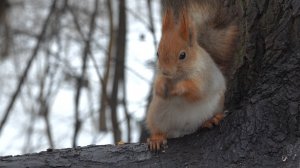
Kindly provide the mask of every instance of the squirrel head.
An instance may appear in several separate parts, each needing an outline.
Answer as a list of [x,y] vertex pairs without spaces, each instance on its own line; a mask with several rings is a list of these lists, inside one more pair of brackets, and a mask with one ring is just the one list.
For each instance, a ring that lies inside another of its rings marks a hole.
[[179,12],[177,24],[175,20],[174,12],[170,9],[166,9],[163,19],[162,28],[162,36],[159,45],[157,54],[158,58],[158,65],[159,73],[168,78],[172,79],[176,79],[186,75],[191,70],[196,59],[197,54],[195,48],[198,45],[196,39],[196,31],[195,31],[189,15],[186,9],[182,8],[183,9]]

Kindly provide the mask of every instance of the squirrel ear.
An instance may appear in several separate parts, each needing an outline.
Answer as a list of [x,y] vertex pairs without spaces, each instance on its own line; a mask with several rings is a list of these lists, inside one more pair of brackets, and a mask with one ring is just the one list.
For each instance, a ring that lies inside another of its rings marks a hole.
[[173,13],[171,9],[169,8],[167,8],[164,14],[163,21],[162,32],[164,32],[174,27],[175,26]]
[[181,10],[180,17],[180,26],[179,31],[180,35],[183,39],[187,41],[191,40],[190,38],[189,40],[190,34],[189,24],[190,20],[189,22],[189,16],[187,11],[186,8],[184,8]]

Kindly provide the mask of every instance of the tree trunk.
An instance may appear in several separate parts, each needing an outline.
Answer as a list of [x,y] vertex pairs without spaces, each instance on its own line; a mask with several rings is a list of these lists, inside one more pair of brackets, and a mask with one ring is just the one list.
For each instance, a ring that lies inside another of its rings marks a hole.
[[221,125],[210,130],[201,130],[194,134],[176,139],[170,139],[166,150],[158,154],[150,153],[145,144],[130,144],[115,146],[99,146],[70,149],[56,150],[37,154],[14,157],[0,157],[0,167],[33,167],[37,166],[46,167],[53,167],[66,166],[71,167],[92,166],[123,167],[128,164],[132,167],[222,167],[233,168],[278,167],[295,168],[300,167],[300,42],[300,0],[275,1],[263,0],[246,0],[244,1],[232,1],[228,4],[240,7],[242,11],[241,20],[241,44],[239,55],[243,56],[242,62],[236,72],[229,88],[226,106],[229,111]]
[[115,144],[116,143],[120,141],[122,136],[121,137],[121,132],[119,126],[119,121],[117,117],[119,102],[119,98],[120,94],[118,94],[120,90],[119,87],[123,84],[125,75],[124,72],[125,68],[126,40],[126,5],[125,7],[126,1],[124,0],[119,0],[119,21],[116,48],[115,65],[113,82],[112,91],[110,99],[111,116],[111,120],[114,139]]

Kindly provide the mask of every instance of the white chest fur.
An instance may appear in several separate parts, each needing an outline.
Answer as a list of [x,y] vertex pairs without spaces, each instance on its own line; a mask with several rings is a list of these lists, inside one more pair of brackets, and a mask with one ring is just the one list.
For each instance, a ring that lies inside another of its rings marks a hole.
[[172,138],[179,137],[184,135],[189,134],[195,131],[208,119],[212,117],[215,113],[220,112],[218,107],[220,103],[219,102],[221,99],[222,94],[216,94],[208,97],[198,102],[191,103],[186,101],[182,98],[178,97],[173,98],[164,100],[159,97],[155,97],[150,105],[157,107],[152,110],[156,110],[156,114],[151,117],[153,117],[152,121],[154,121],[154,125],[158,127],[160,131],[167,133],[167,138]]
[[191,78],[200,78],[201,84],[199,81],[199,86],[200,92],[205,93],[204,96],[199,99],[199,101],[193,102],[189,102],[182,97],[172,97],[164,99],[156,95],[155,92],[151,102],[147,116],[147,120],[148,128],[150,128],[151,133],[158,132],[165,133],[168,138],[172,138],[179,137],[184,135],[189,134],[197,130],[204,122],[212,117],[217,113],[222,111],[223,105],[222,103],[225,90],[226,89],[224,77],[221,72],[217,67],[212,60],[205,51],[199,48],[199,53],[202,55],[201,60],[197,60],[195,64],[195,70],[193,74],[191,74]]

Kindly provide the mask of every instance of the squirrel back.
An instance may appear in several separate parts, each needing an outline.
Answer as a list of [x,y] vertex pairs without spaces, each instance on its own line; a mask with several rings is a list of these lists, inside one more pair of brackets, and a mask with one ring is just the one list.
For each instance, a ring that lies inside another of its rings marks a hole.
[[164,11],[168,10],[172,10],[174,15],[175,22],[179,22],[178,21],[183,10],[185,10],[191,18],[192,21],[196,30],[198,44],[203,48],[209,53],[211,57],[218,66],[222,72],[227,79],[231,69],[233,61],[233,57],[236,46],[237,37],[239,32],[238,27],[234,18],[227,8],[224,6],[220,0],[164,0],[163,7],[164,7]]

